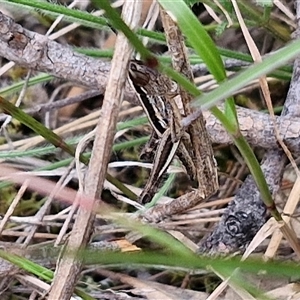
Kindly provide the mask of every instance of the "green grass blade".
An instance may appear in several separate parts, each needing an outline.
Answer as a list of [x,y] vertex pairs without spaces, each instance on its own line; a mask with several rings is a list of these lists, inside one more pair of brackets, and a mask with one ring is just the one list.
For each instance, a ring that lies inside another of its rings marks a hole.
[[[186,37],[188,41],[206,65],[208,69],[218,82],[226,81],[226,74],[223,62],[216,46],[204,27],[187,5],[184,0],[178,0],[175,5],[171,2],[167,0],[159,0],[160,3],[166,11],[170,12],[172,16],[174,16],[182,32]],[[238,125],[235,107],[233,98],[229,97],[225,105],[225,116],[227,117],[227,121],[238,130]]]
[[[2,96],[6,96],[15,92],[17,92],[21,90],[24,85],[25,81],[23,80],[22,80],[18,82],[10,85],[6,87],[1,88],[0,91],[0,95]],[[54,77],[50,75],[42,73],[28,80],[28,86],[32,86],[36,84],[43,83],[51,81]]]
[[290,60],[294,58],[300,54],[300,40],[295,40],[287,45],[287,46],[277,51],[273,54],[264,59],[263,62],[255,64],[249,67],[245,70],[241,72],[233,78],[223,83],[217,88],[211,92],[204,94],[193,101],[193,107],[201,107],[204,109],[208,109],[216,104],[220,101],[230,96],[253,80],[258,78],[268,73],[285,64]]
[[166,0],[159,0],[159,2],[167,12],[171,12],[171,15],[175,17],[178,24],[181,30],[193,48],[199,55],[204,62],[211,73],[213,74],[217,81],[221,81],[225,79],[226,75],[224,67],[223,62],[214,43],[206,31],[203,25],[202,25],[183,0],[177,0],[175,6],[173,2]]
[[60,4],[56,4],[52,2],[50,3],[45,1],[27,0],[11,0],[7,1],[0,1],[8,4],[14,4],[20,9],[21,6],[28,9],[37,9],[48,15],[52,16],[57,17],[64,14],[64,20],[68,20],[71,22],[75,22],[89,27],[101,29],[104,26],[109,26],[107,19],[93,15],[88,12],[83,11],[76,9],[72,9],[67,7]]
[[143,59],[149,59],[153,56],[149,50],[145,47],[141,41],[137,36],[122,19],[118,12],[113,8],[111,6],[109,1],[107,0],[94,0],[95,3],[104,10],[105,10],[106,15],[110,22],[114,27],[115,29],[120,30],[124,34],[134,47],[141,55]]
[[[15,106],[8,101],[1,97],[0,98],[0,107],[2,111],[8,114],[17,119],[22,123],[47,140],[47,141],[55,146],[60,148],[74,157],[75,155],[75,148],[71,146],[64,142],[64,140],[52,131],[36,120],[24,112],[19,108]],[[109,174],[107,172],[107,180],[109,181],[118,188],[126,195],[131,199],[136,199],[137,197],[135,194],[120,182]],[[89,159],[83,155],[80,155],[80,159],[84,164],[88,164]]]

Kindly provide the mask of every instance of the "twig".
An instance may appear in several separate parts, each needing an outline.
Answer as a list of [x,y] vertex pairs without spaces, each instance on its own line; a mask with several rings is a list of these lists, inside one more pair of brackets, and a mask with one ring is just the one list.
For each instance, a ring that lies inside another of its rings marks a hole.
[[[55,76],[73,81],[91,88],[97,87],[101,93],[104,93],[107,84],[108,76],[111,66],[110,62],[105,62],[98,59],[92,58],[79,53],[74,52],[71,47],[65,46],[51,40],[43,35],[27,30],[2,13],[0,11],[0,56],[4,57],[9,60],[13,61],[17,64],[26,68],[41,71]],[[134,92],[129,92],[129,98],[133,100],[136,98]]]

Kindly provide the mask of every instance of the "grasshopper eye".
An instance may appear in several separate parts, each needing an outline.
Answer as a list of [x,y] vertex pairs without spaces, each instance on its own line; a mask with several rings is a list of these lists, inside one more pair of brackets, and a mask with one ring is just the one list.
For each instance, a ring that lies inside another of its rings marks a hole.
[[139,86],[143,86],[147,85],[149,81],[149,77],[147,74],[147,70],[145,69],[146,67],[137,63],[133,61],[131,61],[129,65],[129,75],[130,79],[134,82],[134,84]]
[[176,92],[178,90],[178,86],[177,82],[173,81],[171,81],[171,87],[170,92]]
[[131,79],[135,79],[136,77],[137,72],[138,74],[138,66],[135,64],[137,63],[131,62],[129,64],[129,70],[128,68],[129,75]]

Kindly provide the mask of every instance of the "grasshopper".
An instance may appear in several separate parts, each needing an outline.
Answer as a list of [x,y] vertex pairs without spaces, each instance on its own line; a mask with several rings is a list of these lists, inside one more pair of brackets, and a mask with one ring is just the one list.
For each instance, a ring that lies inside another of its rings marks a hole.
[[151,68],[144,65],[141,61],[134,60],[129,63],[129,77],[133,87],[136,91],[141,104],[153,129],[153,132],[151,137],[144,157],[149,157],[149,152],[153,151],[156,146],[157,148],[154,160],[154,164],[148,180],[142,193],[139,198],[139,202],[143,204],[150,202],[157,190],[163,174],[169,166],[173,159],[177,151],[180,158],[187,169],[191,179],[195,179],[195,167],[193,161],[185,147],[181,142],[182,138],[182,133],[175,128],[180,126],[179,121],[181,120],[179,109],[173,100],[178,94],[178,88],[176,83],[172,81],[166,76]]
[[[149,143],[151,149],[157,145],[153,166],[148,180],[142,193],[139,198],[139,202],[144,204],[150,201],[158,188],[158,186],[163,174],[170,164],[176,153],[186,169],[187,173],[192,180],[196,179],[198,183],[198,189],[190,192],[174,200],[170,204],[156,206],[150,209],[146,219],[157,222],[163,218],[190,208],[214,194],[218,189],[218,183],[217,170],[210,139],[205,127],[205,122],[201,111],[198,115],[199,117],[184,128],[182,126],[182,118],[187,116],[194,112],[190,105],[191,95],[166,76],[138,61],[131,61],[129,65],[129,77],[133,87],[137,93],[138,97],[143,108],[153,129],[152,138]],[[172,57],[172,64],[174,69],[193,81],[193,76],[190,66],[183,36],[178,27],[177,23],[160,7],[161,18],[165,31],[167,43]],[[143,152],[147,157],[149,150]]]

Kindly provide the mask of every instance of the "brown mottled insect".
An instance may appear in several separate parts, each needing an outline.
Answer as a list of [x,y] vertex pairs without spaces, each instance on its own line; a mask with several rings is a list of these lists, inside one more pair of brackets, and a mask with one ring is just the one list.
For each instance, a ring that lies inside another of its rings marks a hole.
[[[154,165],[147,183],[142,193],[139,198],[139,202],[144,204],[150,202],[157,190],[162,176],[170,164],[178,148],[180,148],[180,153],[187,153],[180,144],[181,140],[181,136],[175,134],[176,130],[172,129],[177,125],[174,116],[174,109],[178,116],[178,108],[174,108],[175,103],[173,98],[177,96],[177,84],[164,75],[160,73],[155,69],[145,66],[141,61],[133,60],[129,66],[129,77],[133,87],[136,91],[141,104],[153,129],[153,133],[148,145],[148,149],[145,150],[144,157],[149,158],[149,153],[154,151],[153,147],[157,146],[156,153],[154,159]],[[182,162],[189,166],[193,163],[190,157],[188,159],[188,154],[184,155],[179,155],[184,157]]]

